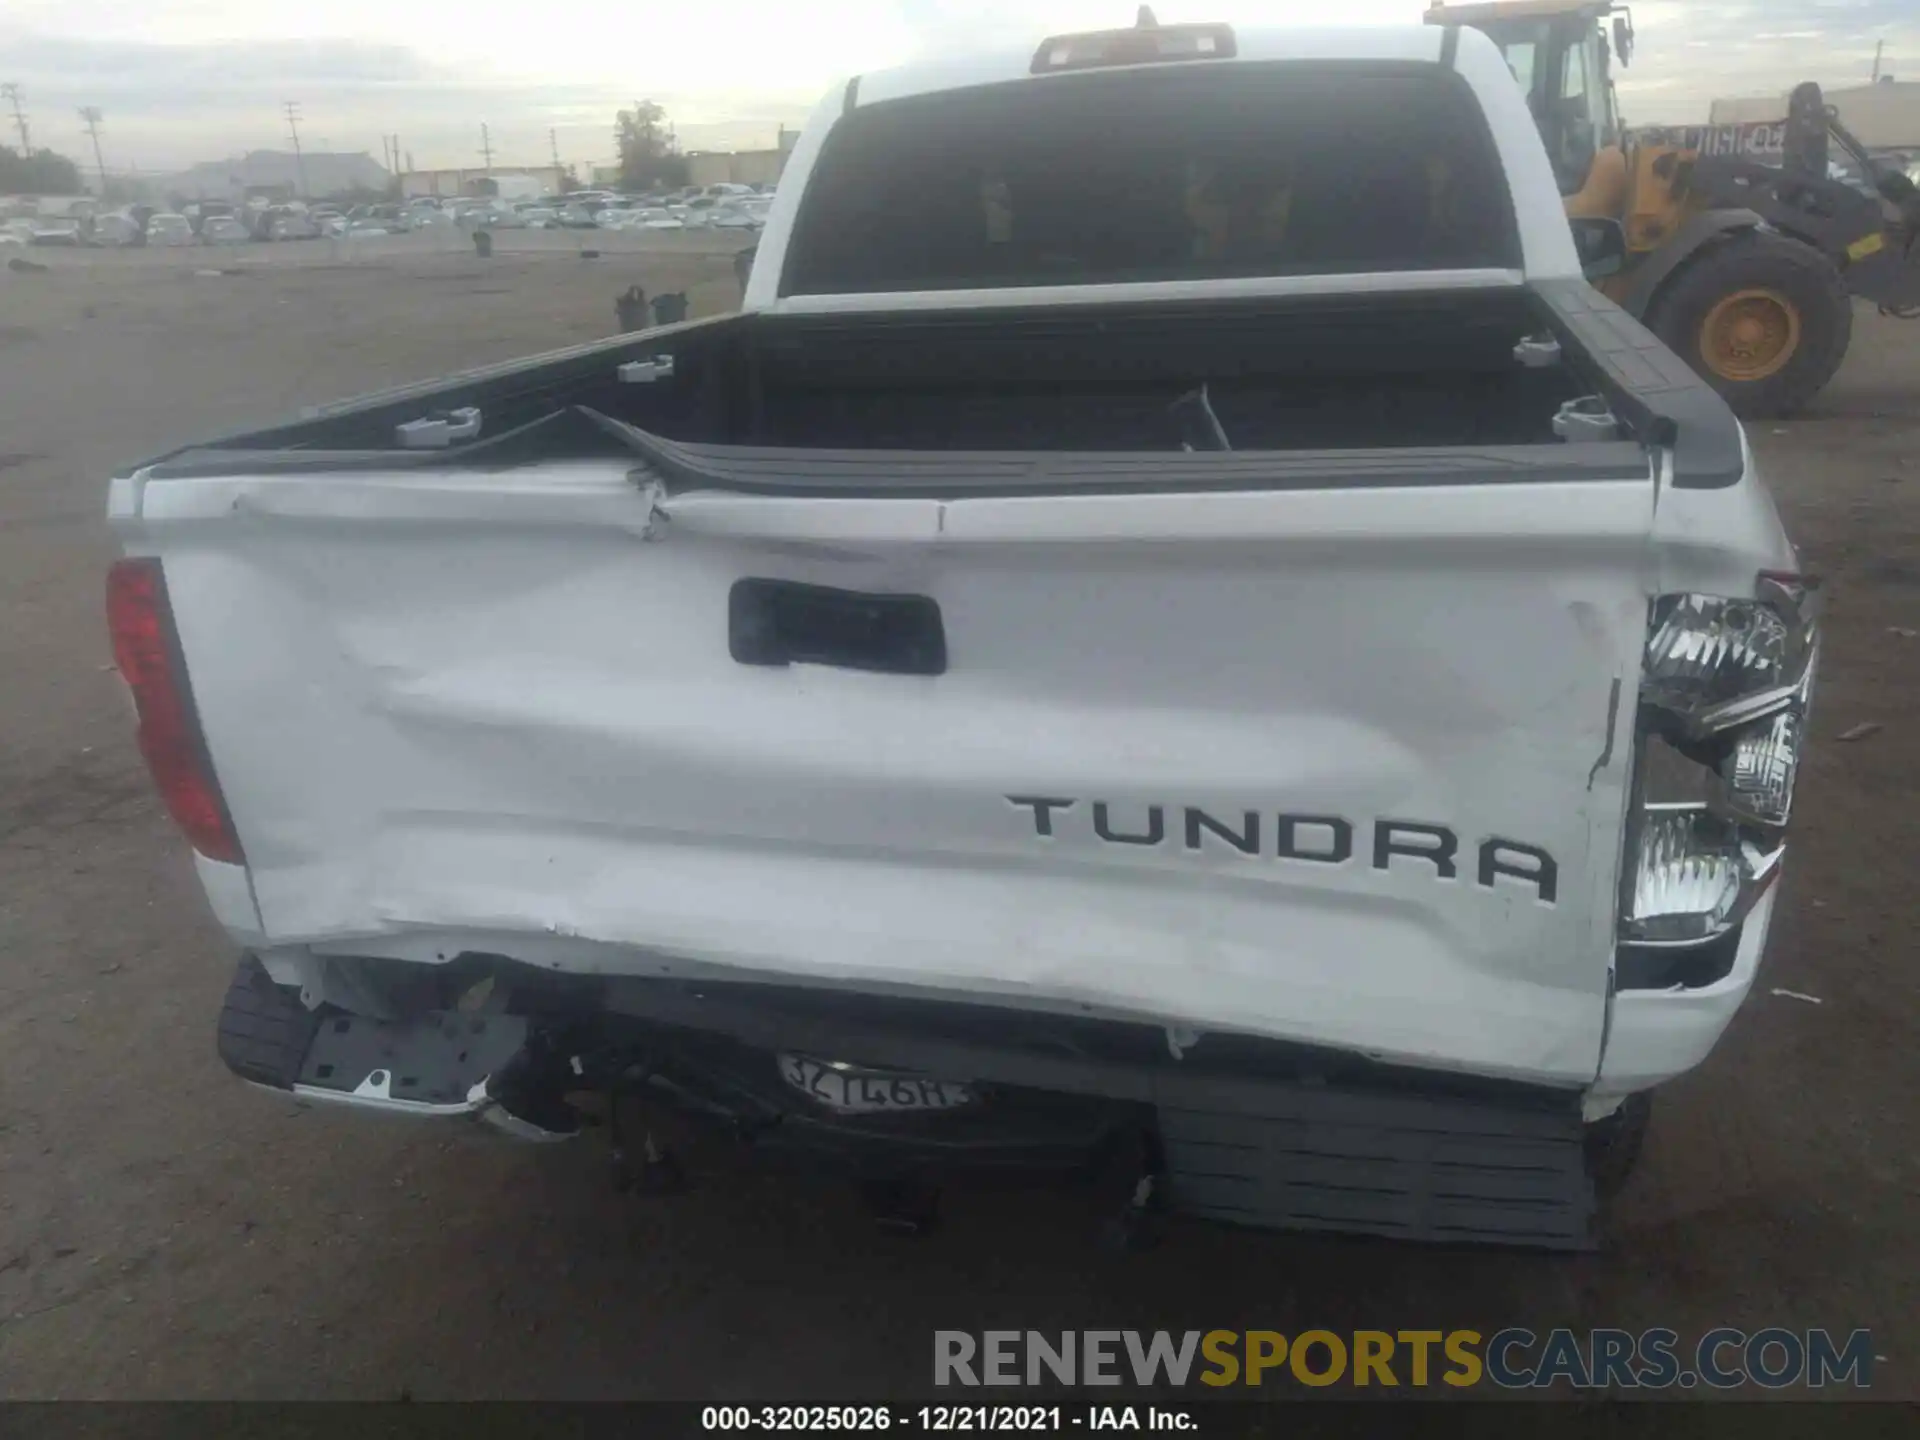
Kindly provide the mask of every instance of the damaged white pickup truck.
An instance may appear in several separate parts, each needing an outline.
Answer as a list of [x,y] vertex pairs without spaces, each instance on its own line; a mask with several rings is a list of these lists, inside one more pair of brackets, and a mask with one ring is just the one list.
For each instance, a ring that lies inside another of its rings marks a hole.
[[665,327],[312,412],[297,422],[168,454],[113,481],[109,623],[148,762],[242,959],[218,1024],[219,1053],[238,1075],[309,1101],[426,1117],[482,1117],[529,1139],[608,1129],[631,1176],[663,1187],[711,1137],[847,1169],[891,1222],[924,1223],[943,1177],[975,1165],[1082,1179],[1112,1234],[1143,1237],[1161,1212],[1438,1240],[1578,1247],[1637,1144],[1648,1090],[1703,1060],[1755,981],[1778,877],[1817,641],[1804,580],[1734,417],[1680,361],[1588,286],[1535,125],[1493,44],[1473,31],[1251,32],[1201,24],[1052,37],[1033,51],[860,76],[824,101],[790,160],[738,314]]

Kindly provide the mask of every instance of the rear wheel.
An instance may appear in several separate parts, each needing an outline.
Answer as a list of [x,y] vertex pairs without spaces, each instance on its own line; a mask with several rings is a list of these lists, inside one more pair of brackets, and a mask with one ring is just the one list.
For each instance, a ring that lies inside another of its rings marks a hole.
[[1610,1200],[1622,1190],[1640,1158],[1652,1111],[1651,1095],[1641,1093],[1627,1097],[1613,1113],[1585,1126],[1585,1150],[1588,1171],[1599,1199]]
[[1851,334],[1852,304],[1838,269],[1818,251],[1794,239],[1749,231],[1690,260],[1661,290],[1647,316],[1649,328],[1706,379],[1743,418],[1786,415],[1804,407],[1831,379],[1845,356]]

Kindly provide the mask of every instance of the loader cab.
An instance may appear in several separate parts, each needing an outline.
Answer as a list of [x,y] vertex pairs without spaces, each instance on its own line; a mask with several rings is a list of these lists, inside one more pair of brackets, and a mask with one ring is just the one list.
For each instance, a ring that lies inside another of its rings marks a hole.
[[[1624,136],[1612,71],[1616,56],[1623,66],[1631,56],[1633,37],[1630,12],[1605,0],[1509,0],[1505,3],[1446,5],[1435,2],[1424,17],[1430,24],[1470,26],[1489,36],[1500,49],[1525,96],[1542,135],[1563,195],[1569,197],[1569,213],[1583,213],[1574,200],[1594,182],[1603,157],[1622,148]],[[1611,35],[1603,25],[1612,16]]]

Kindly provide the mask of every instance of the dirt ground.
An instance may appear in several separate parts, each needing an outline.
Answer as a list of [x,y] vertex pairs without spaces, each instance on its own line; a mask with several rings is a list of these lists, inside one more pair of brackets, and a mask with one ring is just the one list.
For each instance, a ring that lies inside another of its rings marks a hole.
[[[46,274],[0,273],[0,1397],[869,1398],[926,1393],[935,1328],[1476,1327],[1871,1328],[1879,1397],[1920,1398],[1920,1067],[1914,851],[1920,795],[1920,330],[1861,312],[1848,368],[1811,414],[1753,432],[1793,533],[1832,588],[1822,686],[1776,937],[1756,995],[1708,1063],[1663,1096],[1642,1169],[1609,1216],[1601,1253],[1570,1259],[1185,1228],[1158,1252],[1124,1257],[1097,1249],[1084,1211],[1055,1197],[979,1196],[927,1242],[883,1241],[837,1187],[744,1176],[678,1201],[644,1202],[612,1194],[593,1143],[536,1152],[296,1109],[233,1080],[214,1058],[213,1021],[233,964],[140,763],[101,621],[105,480],[127,462],[312,403],[607,334],[619,289],[690,290],[696,315],[732,303],[729,258],[684,239],[583,260],[572,237],[507,236],[493,261],[405,244],[68,257]],[[1885,728],[1850,744],[1839,737],[1866,721]]]

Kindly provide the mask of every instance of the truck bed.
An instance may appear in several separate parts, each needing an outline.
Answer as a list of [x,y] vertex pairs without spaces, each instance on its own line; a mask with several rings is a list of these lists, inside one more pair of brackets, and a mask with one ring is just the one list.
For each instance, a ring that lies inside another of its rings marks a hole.
[[[1673,484],[1717,488],[1740,479],[1745,447],[1736,422],[1705,385],[1617,308],[1577,282],[1416,294],[1277,298],[1271,301],[845,317],[733,315],[669,326],[310,410],[301,420],[168,453],[143,468],[151,480],[201,475],[456,468],[502,473],[534,463],[639,457],[664,487],[830,494],[965,495],[1096,488],[1260,489],[1268,486],[1539,482],[1646,468],[1647,446],[1670,450]],[[1553,417],[1567,401],[1595,395],[1621,422],[1617,441],[1568,444],[1554,433]],[[471,406],[481,414],[479,435],[442,448],[406,449],[396,436],[401,424]],[[1174,407],[1203,387],[1231,451],[1198,450]],[[1523,340],[1547,341],[1558,357],[1542,367],[1522,365],[1513,348]],[[669,377],[635,384],[620,377],[671,356]]]

